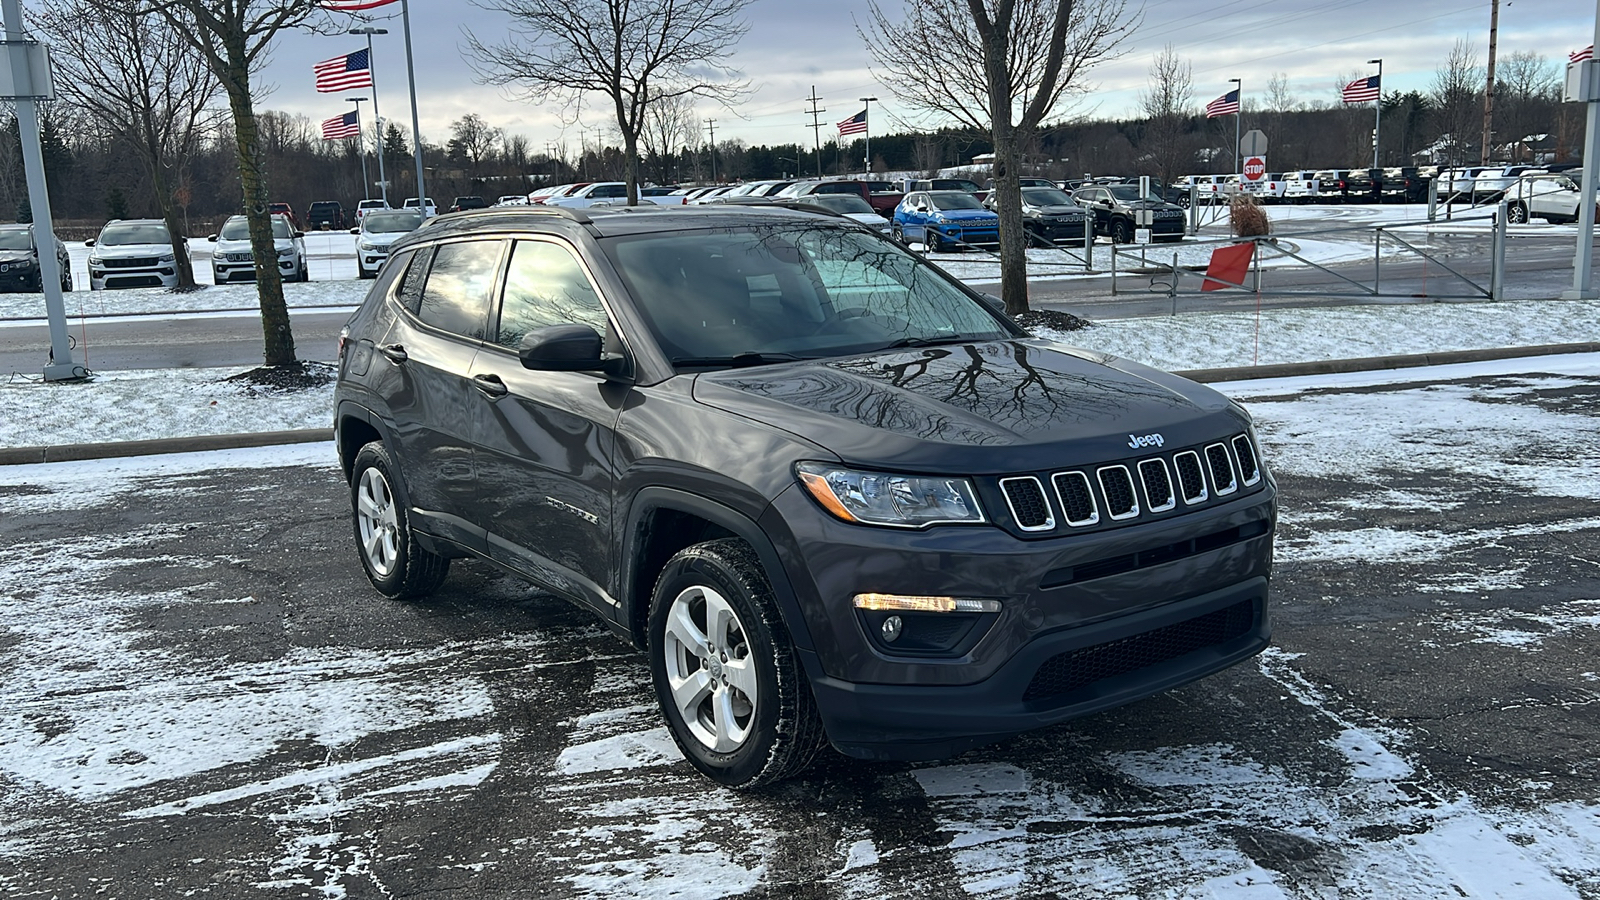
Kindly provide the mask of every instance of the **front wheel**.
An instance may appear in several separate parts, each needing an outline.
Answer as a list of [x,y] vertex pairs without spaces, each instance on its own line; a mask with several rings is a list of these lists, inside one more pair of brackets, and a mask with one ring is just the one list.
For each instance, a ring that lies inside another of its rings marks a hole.
[[355,458],[351,479],[351,492],[354,532],[361,561],[368,578],[379,593],[391,599],[403,599],[428,595],[436,591],[446,578],[450,561],[421,547],[409,526],[409,515],[396,490],[398,479],[391,457],[382,443],[375,441],[362,447]]
[[1112,232],[1113,242],[1117,244],[1122,244],[1131,243],[1133,239],[1132,231],[1129,223],[1124,220],[1118,220],[1113,223]]
[[653,593],[649,632],[650,665],[658,700],[672,735],[688,761],[703,774],[728,788],[749,789],[789,778],[806,768],[825,738],[813,698],[759,560],[746,542],[730,538],[697,544],[677,553],[664,567]]
[[1521,203],[1513,203],[1508,207],[1507,214],[1507,221],[1512,224],[1526,224],[1529,219],[1528,211],[1525,205]]
[[925,248],[925,252],[931,253],[936,252],[942,252],[942,244],[938,234],[932,227],[926,226],[924,228],[923,243]]

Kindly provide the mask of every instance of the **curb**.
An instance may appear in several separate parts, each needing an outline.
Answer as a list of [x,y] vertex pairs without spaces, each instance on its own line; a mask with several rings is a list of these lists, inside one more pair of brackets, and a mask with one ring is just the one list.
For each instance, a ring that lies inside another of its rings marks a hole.
[[[1210,383],[1411,368],[1563,354],[1600,353],[1600,342],[1589,342],[1345,359],[1269,365],[1178,371],[1173,373],[1200,383]],[[120,457],[247,448],[333,440],[332,429],[322,428],[241,434],[233,434],[35,447],[0,448],[0,465],[34,464]]]

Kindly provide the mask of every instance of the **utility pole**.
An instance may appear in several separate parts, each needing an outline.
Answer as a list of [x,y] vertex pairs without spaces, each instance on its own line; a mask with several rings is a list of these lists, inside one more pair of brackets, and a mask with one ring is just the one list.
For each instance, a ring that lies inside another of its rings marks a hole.
[[1380,165],[1381,115],[1382,70],[1383,58],[1369,60],[1367,64],[1376,64],[1378,68],[1378,88],[1379,94],[1375,104],[1376,108],[1375,115],[1375,125],[1373,133],[1373,168],[1377,169]]
[[1491,17],[1487,63],[1487,74],[1480,155],[1480,165],[1488,165],[1491,157],[1491,146],[1493,103],[1494,98],[1499,0],[1492,0]]
[[587,181],[589,178],[589,169],[587,155],[586,129],[580,127],[580,158],[583,170],[583,176]]
[[716,119],[706,119],[710,135],[710,142],[709,147],[710,159],[711,179],[714,184],[717,183],[715,154],[716,150],[715,133],[714,127]]
[[[1593,280],[1593,253],[1597,198],[1597,185],[1600,181],[1600,70],[1600,61],[1591,59],[1576,63],[1576,73],[1569,65],[1568,82],[1569,89],[1575,75],[1579,80],[1579,92],[1568,99],[1584,101],[1586,108],[1586,130],[1577,221],[1578,230],[1574,263],[1574,281],[1572,289],[1561,294],[1564,300],[1591,300],[1600,297]],[[1600,47],[1600,0],[1596,0],[1594,31],[1594,44]]]
[[1240,144],[1241,140],[1240,129],[1243,104],[1242,79],[1234,78],[1228,81],[1235,84],[1238,95],[1238,106],[1235,113],[1236,131],[1234,146],[1235,174],[1239,176],[1242,172],[1240,152]]
[[[377,98],[377,85],[375,61],[373,53],[372,35],[388,34],[387,29],[368,26],[350,28],[347,33],[366,36],[368,47],[368,63],[372,81],[372,100],[374,107],[375,130],[376,138],[375,144],[378,166],[379,184],[385,208],[390,206],[388,190],[389,186],[385,171],[383,121],[380,113]],[[366,179],[365,168],[363,178]]]
[[811,125],[813,129],[817,164],[817,176],[820,181],[822,174],[820,147],[820,115],[827,110],[818,105],[820,99],[815,92],[815,87],[813,84],[810,99],[811,108],[805,112],[813,118]]

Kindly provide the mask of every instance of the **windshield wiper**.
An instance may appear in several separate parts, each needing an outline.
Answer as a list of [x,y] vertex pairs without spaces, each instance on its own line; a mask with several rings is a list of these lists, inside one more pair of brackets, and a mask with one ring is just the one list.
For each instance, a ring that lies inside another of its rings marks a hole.
[[886,350],[935,346],[953,343],[962,343],[971,339],[955,333],[938,334],[940,335],[901,338],[879,349]]
[[674,357],[669,361],[676,367],[710,367],[725,366],[734,368],[755,366],[814,358],[786,352],[764,352],[746,351],[731,356],[713,357]]

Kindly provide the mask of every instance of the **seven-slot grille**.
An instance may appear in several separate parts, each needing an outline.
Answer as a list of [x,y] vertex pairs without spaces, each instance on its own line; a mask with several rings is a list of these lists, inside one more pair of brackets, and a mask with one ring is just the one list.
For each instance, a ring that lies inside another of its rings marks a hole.
[[1223,497],[1261,482],[1263,474],[1250,437],[1241,434],[1231,439],[1173,453],[1171,457],[1155,456],[1127,464],[1114,463],[1096,467],[1052,473],[1048,481],[1054,489],[1054,504],[1040,479],[1031,475],[1002,478],[999,483],[1017,527],[1026,532],[1040,533],[1056,530],[1058,512],[1069,528],[1082,528],[1100,523],[1102,515],[1113,521],[1128,521],[1147,513],[1157,513],[1198,505],[1214,497]]

